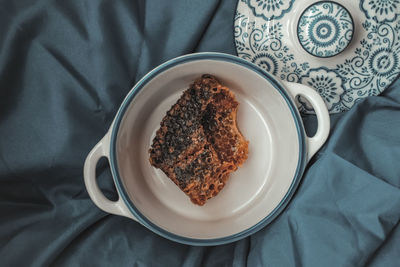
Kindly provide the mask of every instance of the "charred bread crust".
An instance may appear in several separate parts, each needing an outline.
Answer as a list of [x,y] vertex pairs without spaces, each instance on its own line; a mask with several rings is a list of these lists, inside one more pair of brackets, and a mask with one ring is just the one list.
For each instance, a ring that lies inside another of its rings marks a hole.
[[247,159],[248,151],[248,143],[243,136],[237,126],[236,117],[238,104],[233,93],[226,87],[220,84],[215,77],[205,74],[194,82],[182,95],[179,99],[170,109],[162,120],[149,150],[150,156],[149,160],[151,165],[162,170],[179,188],[187,194],[193,203],[200,205],[204,205],[208,199],[218,194],[225,185],[230,173],[235,171]]

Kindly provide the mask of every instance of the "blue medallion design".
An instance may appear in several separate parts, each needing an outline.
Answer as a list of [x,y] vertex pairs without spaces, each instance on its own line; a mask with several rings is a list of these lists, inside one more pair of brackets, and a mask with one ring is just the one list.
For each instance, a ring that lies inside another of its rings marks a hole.
[[284,16],[284,14],[288,12],[291,8],[294,1],[295,0],[240,0],[243,2],[247,3],[247,4],[252,10],[254,15],[262,17],[266,20],[279,19]]
[[351,41],[353,33],[353,22],[352,18],[346,9],[340,5],[332,2],[317,2],[306,9],[301,16],[298,24],[297,31],[299,42],[306,51],[315,56],[322,57],[328,57],[336,55],[344,50]]
[[278,71],[278,65],[277,61],[274,56],[271,55],[267,53],[261,53],[252,58],[251,62],[254,63],[259,66],[266,70],[269,73],[276,75]]
[[371,18],[378,22],[393,22],[397,17],[400,13],[400,0],[361,0],[360,5],[361,10],[364,12],[367,18]]
[[361,24],[368,33],[367,36],[360,41],[360,47],[355,49],[354,57],[350,59],[346,59],[343,63],[337,65],[337,71],[345,80],[343,87],[347,93],[343,96],[342,107],[343,111],[351,108],[358,99],[365,97],[379,94],[393,82],[400,73],[400,19],[395,23],[389,23],[377,22],[374,20],[368,20]]
[[375,50],[371,56],[370,57],[368,63],[369,63],[369,67],[374,75],[381,77],[389,76],[393,74],[400,66],[399,67],[399,62],[398,55],[392,52],[390,48],[381,48],[376,50]]
[[[325,102],[327,106],[328,110],[333,110],[339,103],[344,92],[342,85],[342,78],[334,71],[329,70],[326,68],[322,67],[320,68],[311,70],[304,76],[302,76],[300,82],[313,88],[321,95]],[[313,110],[312,106],[304,98],[300,97],[299,101],[303,106],[305,110],[309,111]]]
[[[292,12],[298,12],[299,21],[294,26],[294,32],[298,31],[304,37],[294,36],[288,24],[291,18],[290,14],[282,19],[267,19],[262,16],[254,16],[254,12],[249,12],[250,0],[241,0],[235,15],[235,43],[238,56],[256,64],[267,71],[283,80],[300,83],[313,87],[324,99],[331,114],[346,111],[367,96],[378,95],[392,83],[400,74],[400,14],[399,0],[359,0],[355,2],[345,2],[348,9],[332,2],[318,2],[308,8],[310,13],[303,12],[299,8],[301,1],[295,3]],[[304,113],[313,113],[311,106],[305,99],[299,98],[300,110]],[[354,39],[352,40],[353,28],[352,18],[347,10],[352,10],[354,18],[361,22]],[[310,56],[304,51],[308,45],[310,54],[314,53],[319,57],[333,57],[329,59]],[[351,39],[352,43],[345,51],[347,44]],[[300,46],[301,40],[309,42]],[[343,51],[338,57],[333,56]],[[360,13],[354,12],[356,7]],[[388,15],[380,16],[381,12]]]

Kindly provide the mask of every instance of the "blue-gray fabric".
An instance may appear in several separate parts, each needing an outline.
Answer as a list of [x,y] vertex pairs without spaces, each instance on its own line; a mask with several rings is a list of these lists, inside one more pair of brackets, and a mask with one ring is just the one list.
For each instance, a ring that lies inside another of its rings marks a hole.
[[[131,1],[70,0],[8,1],[2,0],[0,6],[0,266],[253,266],[400,266],[400,81],[396,82],[380,96],[365,99],[348,112],[332,116],[332,132],[325,146],[311,161],[295,196],[283,213],[271,224],[252,236],[234,243],[213,247],[193,247],[172,242],[160,237],[129,219],[107,214],[98,209],[89,198],[83,183],[82,170],[84,159],[96,142],[104,135],[124,97],[135,83],[152,68],[173,57],[197,51],[215,51],[235,54],[233,24],[236,1],[187,0],[165,1],[161,0]],[[108,165],[103,160],[98,168],[101,187],[110,198],[116,198]],[[311,132],[316,126],[314,116],[305,116],[303,121]]]

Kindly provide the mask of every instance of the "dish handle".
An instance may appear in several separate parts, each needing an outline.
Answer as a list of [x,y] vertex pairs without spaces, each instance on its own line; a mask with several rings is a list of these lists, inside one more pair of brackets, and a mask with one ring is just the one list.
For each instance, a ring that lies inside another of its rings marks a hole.
[[88,155],[85,161],[84,166],[84,180],[86,188],[90,197],[95,204],[97,206],[104,211],[112,214],[124,216],[132,219],[136,221],[138,220],[131,213],[121,197],[118,191],[118,201],[112,201],[105,197],[98,186],[96,172],[96,167],[98,162],[102,157],[106,157],[109,162],[109,146],[110,140],[108,132],[93,148]]
[[318,125],[317,131],[313,137],[306,137],[307,149],[307,161],[309,161],[316,152],[320,149],[327,139],[330,129],[330,119],[328,111],[326,106],[323,100],[319,94],[313,89],[307,86],[297,83],[288,82],[284,82],[285,86],[291,94],[294,100],[295,100],[298,95],[300,95],[304,97],[310,102],[314,109],[315,113],[317,117]]

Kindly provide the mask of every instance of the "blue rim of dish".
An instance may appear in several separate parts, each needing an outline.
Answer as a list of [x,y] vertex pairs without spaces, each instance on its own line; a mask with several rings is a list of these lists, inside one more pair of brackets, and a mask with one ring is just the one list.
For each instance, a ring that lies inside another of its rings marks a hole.
[[[207,52],[191,54],[175,58],[164,63],[154,69],[144,76],[133,88],[127,95],[117,113],[111,133],[110,152],[110,164],[111,170],[116,187],[125,203],[129,209],[138,221],[147,228],[163,237],[179,243],[198,246],[207,246],[227,244],[244,238],[255,233],[273,221],[283,210],[287,205],[295,192],[301,180],[306,164],[307,153],[305,145],[305,133],[301,118],[297,109],[291,98],[280,83],[271,75],[254,64],[236,56],[220,53]],[[259,222],[251,227],[238,233],[221,238],[205,239],[190,238],[174,234],[163,229],[152,222],[141,213],[130,199],[125,189],[117,168],[116,145],[119,127],[125,113],[131,102],[138,93],[148,82],[161,73],[177,65],[200,60],[212,60],[229,62],[243,66],[255,72],[267,80],[281,95],[285,99],[293,117],[297,130],[299,142],[299,156],[296,171],[290,187],[280,202],[275,209]]]

